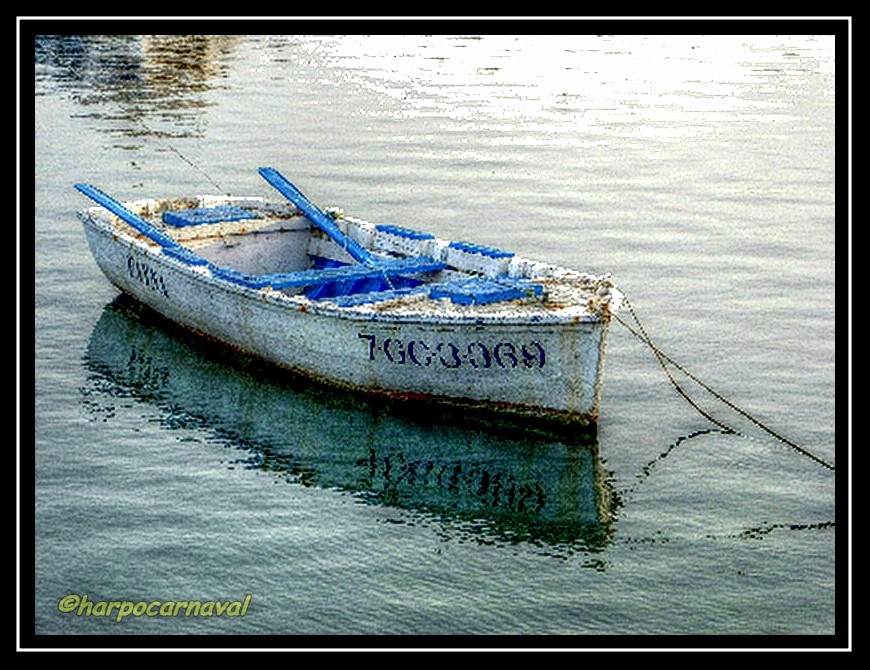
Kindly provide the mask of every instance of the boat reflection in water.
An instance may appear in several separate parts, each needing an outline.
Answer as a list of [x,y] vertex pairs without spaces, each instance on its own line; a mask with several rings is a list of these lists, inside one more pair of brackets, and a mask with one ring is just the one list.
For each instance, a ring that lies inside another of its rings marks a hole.
[[180,330],[140,304],[122,295],[106,306],[90,338],[85,364],[93,374],[87,391],[90,403],[113,405],[119,397],[130,397],[158,408],[167,429],[198,429],[243,451],[237,461],[251,468],[275,472],[298,484],[350,492],[371,503],[400,508],[458,527],[484,542],[529,542],[561,551],[599,552],[609,544],[617,501],[599,457],[595,436],[581,435],[570,442],[550,436],[519,434],[491,424],[473,423],[455,413],[416,406],[416,416],[401,414],[387,402],[365,399],[283,374],[248,358],[234,356]]

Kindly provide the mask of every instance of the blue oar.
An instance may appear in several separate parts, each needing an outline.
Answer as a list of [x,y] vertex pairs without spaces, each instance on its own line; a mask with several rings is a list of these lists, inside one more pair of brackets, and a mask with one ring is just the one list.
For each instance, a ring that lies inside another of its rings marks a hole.
[[103,207],[116,215],[135,229],[157,243],[166,248],[172,248],[181,247],[178,243],[140,216],[131,211],[115,199],[93,186],[86,184],[75,184],[75,188]]
[[370,267],[375,267],[379,265],[378,260],[357,242],[341,231],[331,218],[312,203],[308,199],[301,191],[275,169],[270,167],[262,167],[257,169],[262,177],[292,203],[315,225],[346,251],[358,262]]

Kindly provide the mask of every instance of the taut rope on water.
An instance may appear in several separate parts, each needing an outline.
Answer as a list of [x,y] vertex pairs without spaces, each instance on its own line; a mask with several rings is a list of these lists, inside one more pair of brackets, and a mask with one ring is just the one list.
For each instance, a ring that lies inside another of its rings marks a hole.
[[728,433],[740,435],[739,431],[734,429],[713,417],[696,403],[680,385],[674,377],[669,367],[670,366],[681,372],[718,400],[781,442],[833,472],[836,467],[831,463],[812,453],[779,433],[745,411],[713,389],[663,352],[650,338],[637,316],[631,304],[627,298],[623,298],[623,303],[627,308],[636,324],[636,328],[631,326],[617,314],[612,314],[613,318],[622,325],[634,336],[649,347],[656,357],[661,367],[676,390],[693,408],[710,421]]

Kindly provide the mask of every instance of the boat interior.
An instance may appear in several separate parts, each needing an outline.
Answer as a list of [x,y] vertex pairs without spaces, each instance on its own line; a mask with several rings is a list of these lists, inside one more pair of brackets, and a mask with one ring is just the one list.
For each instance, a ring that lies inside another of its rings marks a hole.
[[[562,269],[518,258],[511,252],[465,242],[447,242],[425,232],[392,225],[377,225],[343,216],[339,210],[323,211],[311,203],[298,189],[273,168],[259,168],[263,178],[286,198],[287,203],[273,203],[261,198],[211,197],[142,200],[124,205],[91,185],[77,183],[76,188],[114,215],[113,224],[130,226],[129,232],[159,246],[163,253],[182,263],[243,287],[279,291],[289,295],[303,295],[312,300],[326,300],[345,308],[409,298],[445,299],[456,305],[494,305],[510,301],[540,302],[546,298],[545,283]],[[599,277],[563,270],[572,275],[573,283],[594,288]]]

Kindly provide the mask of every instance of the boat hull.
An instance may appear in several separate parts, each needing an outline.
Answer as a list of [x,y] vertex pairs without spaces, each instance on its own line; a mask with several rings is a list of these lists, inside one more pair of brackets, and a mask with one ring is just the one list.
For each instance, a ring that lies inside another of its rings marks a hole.
[[95,261],[112,284],[169,319],[190,330],[295,373],[327,383],[405,401],[434,401],[472,412],[522,419],[536,425],[561,426],[594,426],[598,419],[604,351],[609,319],[525,320],[507,312],[504,318],[468,319],[382,313],[360,313],[310,301],[294,302],[282,294],[234,284],[180,262],[163,253],[158,245],[122,235],[84,216],[86,236]]

